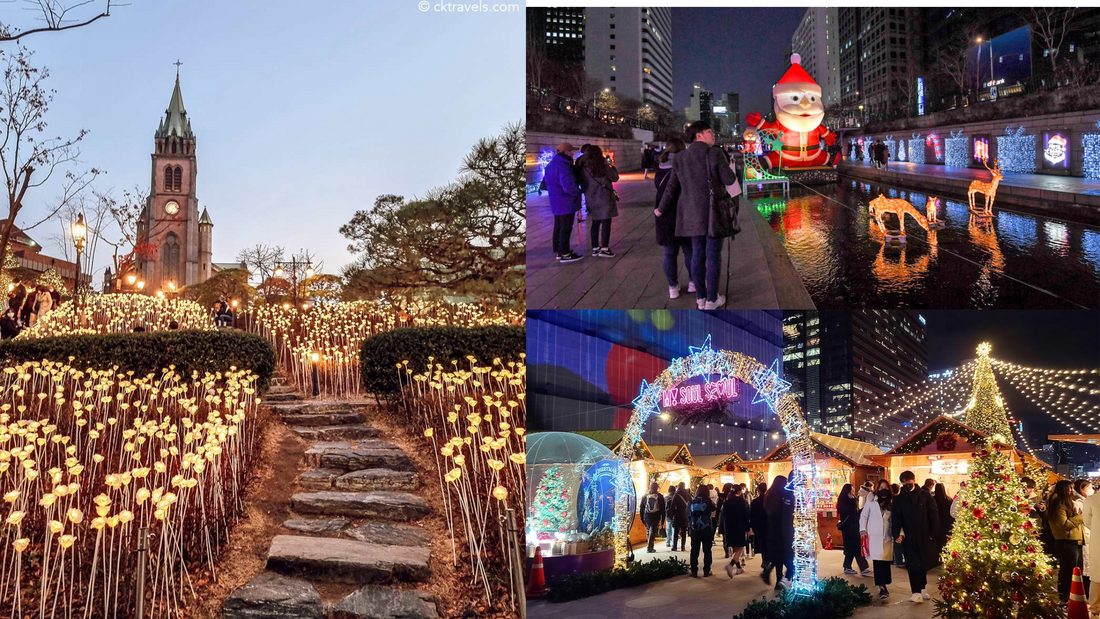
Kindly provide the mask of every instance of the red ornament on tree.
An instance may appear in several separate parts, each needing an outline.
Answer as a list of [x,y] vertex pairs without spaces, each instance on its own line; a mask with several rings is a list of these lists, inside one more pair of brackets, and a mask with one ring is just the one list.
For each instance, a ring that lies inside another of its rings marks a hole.
[[984,510],[980,507],[976,507],[972,512],[973,516],[976,518],[980,519],[984,517]]

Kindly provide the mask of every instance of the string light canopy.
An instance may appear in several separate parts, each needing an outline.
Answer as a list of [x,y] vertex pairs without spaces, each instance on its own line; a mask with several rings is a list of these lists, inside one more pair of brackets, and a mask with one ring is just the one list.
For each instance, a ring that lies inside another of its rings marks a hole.
[[[622,444],[628,446],[640,440],[646,421],[652,416],[660,414],[662,395],[665,391],[693,378],[701,377],[709,383],[734,378],[752,387],[756,392],[753,403],[763,402],[779,419],[783,426],[792,455],[792,470],[787,488],[795,495],[794,529],[795,574],[792,580],[792,591],[797,595],[812,595],[818,586],[815,545],[817,518],[814,490],[816,476],[810,430],[794,397],[789,393],[790,383],[782,379],[779,373],[782,367],[778,358],[769,369],[754,358],[737,352],[712,349],[709,335],[701,347],[689,347],[689,355],[672,361],[667,369],[650,383],[643,380],[637,397],[633,401],[633,412],[624,432]],[[624,566],[628,553],[628,534],[634,517],[626,493],[619,493],[616,502],[615,537],[616,565]],[[628,467],[632,450],[622,449],[619,456],[624,466],[619,467],[617,483],[623,488],[630,483]]]

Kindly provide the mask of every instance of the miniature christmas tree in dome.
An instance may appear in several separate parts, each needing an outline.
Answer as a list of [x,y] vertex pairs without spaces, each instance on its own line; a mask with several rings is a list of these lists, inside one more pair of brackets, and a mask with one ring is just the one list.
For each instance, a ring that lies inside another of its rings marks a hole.
[[543,475],[530,508],[529,520],[531,524],[531,528],[541,534],[545,533],[566,532],[574,527],[569,526],[573,520],[570,516],[570,512],[567,502],[569,494],[565,479],[558,466],[550,467]]
[[977,349],[979,356],[974,374],[971,398],[965,410],[965,423],[977,430],[1008,445],[1014,445],[1011,428],[1008,422],[1003,401],[996,383],[989,357],[991,345],[983,342]]
[[1043,551],[1038,523],[1027,518],[1032,506],[1005,448],[990,440],[970,461],[970,479],[962,483],[957,497],[958,513],[950,539],[941,556],[943,564],[939,585],[943,600],[936,602],[936,616],[951,619],[1041,619],[1065,617],[1065,608],[1060,603],[1056,587],[1057,578],[1050,559]]

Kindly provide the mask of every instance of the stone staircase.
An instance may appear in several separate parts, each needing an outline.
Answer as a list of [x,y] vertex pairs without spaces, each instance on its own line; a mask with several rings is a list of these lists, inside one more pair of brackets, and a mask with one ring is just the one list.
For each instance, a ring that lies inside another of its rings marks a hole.
[[[264,399],[278,418],[303,439],[314,443],[304,454],[309,469],[298,478],[299,491],[291,497],[291,511],[297,516],[282,523],[288,533],[276,535],[269,550],[265,571],[230,594],[223,605],[223,619],[439,619],[434,598],[426,592],[408,588],[430,579],[430,533],[410,524],[430,514],[430,506],[419,496],[409,493],[421,487],[415,466],[403,449],[378,438],[382,434],[364,421],[365,405],[311,401],[276,379]],[[326,601],[317,588],[346,590],[348,584],[357,587],[352,593]]]

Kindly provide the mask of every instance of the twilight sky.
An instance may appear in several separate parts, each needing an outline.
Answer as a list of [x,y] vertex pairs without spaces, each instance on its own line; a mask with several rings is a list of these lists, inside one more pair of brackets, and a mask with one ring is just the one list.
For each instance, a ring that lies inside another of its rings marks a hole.
[[[57,91],[48,116],[48,134],[70,137],[82,128],[91,131],[81,144],[83,166],[106,169],[100,188],[148,188],[154,132],[169,103],[176,67],[171,64],[180,58],[182,95],[197,139],[199,209],[208,207],[213,223],[213,261],[231,262],[240,249],[260,242],[282,245],[290,252],[305,247],[319,254],[330,274],[352,260],[338,229],[356,210],[372,205],[377,195],[392,193],[410,198],[454,180],[463,157],[478,139],[497,134],[505,123],[524,120],[518,78],[523,72],[523,10],[506,13],[422,13],[415,3],[337,2],[132,0],[131,5],[115,8],[111,16],[82,29],[29,36],[23,43],[35,51],[34,64],[51,69],[47,86]],[[57,192],[47,187],[28,197],[19,223],[28,223]],[[34,26],[15,4],[0,4],[1,18],[26,28]],[[51,221],[28,233],[56,255],[48,240],[60,224]],[[94,280],[99,283],[110,249],[99,249]]]
[[756,111],[764,115],[772,110],[771,89],[789,65],[788,46],[806,8],[685,8],[672,10],[674,106],[680,111],[688,105],[693,83],[698,82],[720,99],[728,92],[740,92],[740,111],[742,122],[746,113]]

